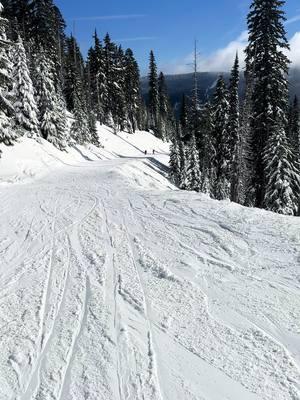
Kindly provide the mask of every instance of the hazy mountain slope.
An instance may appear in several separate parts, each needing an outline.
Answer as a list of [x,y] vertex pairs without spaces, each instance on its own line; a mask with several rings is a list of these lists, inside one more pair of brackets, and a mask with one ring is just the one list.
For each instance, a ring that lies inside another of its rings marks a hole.
[[[168,88],[172,103],[175,105],[181,101],[182,95],[184,92],[187,96],[191,94],[193,86],[193,74],[182,74],[180,75],[167,75],[166,80]],[[214,86],[219,74],[219,73],[208,73],[198,73],[198,79],[201,99],[204,100],[211,96],[214,90]],[[300,99],[300,70],[294,69],[290,71],[290,91],[291,97],[298,95]],[[142,92],[147,99],[147,78],[142,78]],[[241,78],[240,93],[242,96],[244,89],[244,78],[242,73]],[[229,73],[223,73],[224,77],[228,81],[229,77]]]

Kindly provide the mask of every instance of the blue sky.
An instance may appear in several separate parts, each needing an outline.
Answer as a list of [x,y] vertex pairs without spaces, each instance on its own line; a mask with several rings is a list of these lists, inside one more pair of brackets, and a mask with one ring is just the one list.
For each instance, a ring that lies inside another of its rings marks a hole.
[[[154,50],[160,69],[167,73],[188,72],[194,38],[197,38],[200,54],[200,69],[205,70],[209,69],[216,70],[228,69],[232,53],[243,48],[246,40],[246,17],[251,0],[112,0],[108,1],[92,0],[77,1],[63,0],[56,0],[56,4],[60,7],[69,26],[68,31],[73,30],[73,21],[75,21],[75,34],[78,39],[84,55],[92,41],[91,35],[96,27],[101,37],[108,31],[114,40],[121,43],[123,47],[132,47],[138,60],[143,74],[147,71],[148,57],[150,49]],[[292,40],[293,54],[291,58],[300,63],[300,0],[287,0],[286,11],[290,23],[287,25],[288,37]]]

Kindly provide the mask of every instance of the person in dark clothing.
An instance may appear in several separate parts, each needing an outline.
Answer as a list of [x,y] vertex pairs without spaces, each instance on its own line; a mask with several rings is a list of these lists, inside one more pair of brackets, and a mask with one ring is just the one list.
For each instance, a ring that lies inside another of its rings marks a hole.
[[146,149],[144,153],[145,153],[146,156],[147,154],[147,150]]

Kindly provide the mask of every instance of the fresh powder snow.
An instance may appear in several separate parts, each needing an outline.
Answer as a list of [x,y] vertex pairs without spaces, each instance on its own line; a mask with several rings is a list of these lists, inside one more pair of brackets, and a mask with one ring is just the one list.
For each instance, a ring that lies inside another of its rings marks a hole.
[[76,146],[60,151],[42,139],[38,142],[24,137],[12,148],[1,147],[0,172],[0,400],[300,400],[300,218],[277,215],[266,211],[246,208],[226,201],[218,202],[198,193],[178,191],[168,179],[169,146],[147,132],[113,134],[110,129],[98,126],[102,149],[91,146]]

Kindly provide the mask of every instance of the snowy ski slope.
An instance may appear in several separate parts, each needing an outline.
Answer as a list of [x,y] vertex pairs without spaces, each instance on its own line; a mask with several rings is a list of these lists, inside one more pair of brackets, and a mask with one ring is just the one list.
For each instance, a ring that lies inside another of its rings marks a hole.
[[[167,146],[147,133],[114,136],[106,129],[100,128],[104,149],[78,147],[62,154],[46,143],[37,144],[28,140],[5,153],[0,163],[0,364],[0,400],[300,400],[300,219],[281,216],[228,203],[213,201],[202,195],[176,190],[166,178]],[[158,156],[143,158],[143,150],[157,150]]]

